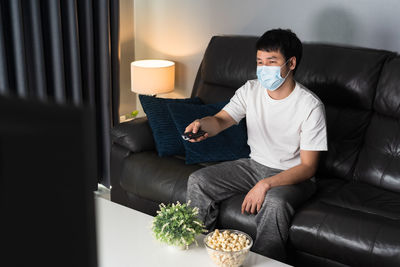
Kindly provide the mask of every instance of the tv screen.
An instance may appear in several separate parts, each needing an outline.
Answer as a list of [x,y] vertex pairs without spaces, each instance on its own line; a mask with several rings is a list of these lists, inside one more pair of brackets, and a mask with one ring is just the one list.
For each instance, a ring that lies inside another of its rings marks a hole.
[[97,184],[96,172],[95,131],[91,109],[47,104],[8,97],[0,97],[0,148],[1,240],[3,249],[0,261],[2,266],[97,266],[96,236],[93,193]]

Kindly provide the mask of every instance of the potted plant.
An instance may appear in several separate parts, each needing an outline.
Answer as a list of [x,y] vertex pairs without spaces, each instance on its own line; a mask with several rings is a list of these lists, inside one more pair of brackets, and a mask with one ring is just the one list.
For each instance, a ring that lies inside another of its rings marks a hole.
[[139,112],[138,110],[136,110],[132,111],[132,112],[121,116],[120,118],[120,122],[124,122],[132,120],[137,116]]
[[156,239],[166,244],[184,249],[188,249],[189,245],[195,242],[197,246],[196,236],[204,232],[207,232],[203,223],[197,217],[199,208],[190,206],[190,202],[182,204],[178,201],[177,204],[170,204],[166,205],[162,203],[156,217],[153,219],[152,230]]

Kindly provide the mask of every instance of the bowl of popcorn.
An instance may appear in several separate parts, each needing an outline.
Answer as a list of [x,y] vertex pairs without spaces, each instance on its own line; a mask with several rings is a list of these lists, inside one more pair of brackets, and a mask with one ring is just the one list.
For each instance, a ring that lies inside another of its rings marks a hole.
[[216,230],[207,234],[204,239],[204,243],[208,253],[212,260],[217,266],[224,267],[237,267],[241,265],[245,260],[253,244],[252,238],[247,234],[243,232],[237,230],[227,229],[220,230],[216,229]]

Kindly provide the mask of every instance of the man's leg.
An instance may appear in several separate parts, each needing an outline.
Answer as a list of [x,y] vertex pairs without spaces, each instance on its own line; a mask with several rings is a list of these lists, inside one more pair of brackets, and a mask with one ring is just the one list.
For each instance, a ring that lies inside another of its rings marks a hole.
[[219,202],[232,196],[238,193],[248,192],[260,179],[260,174],[258,164],[250,159],[246,158],[233,161],[225,162],[203,168],[191,174],[188,181],[187,190],[187,201],[191,200],[191,206],[199,207],[199,217],[205,224],[208,230],[213,230],[214,229],[218,213],[218,206]]
[[257,227],[257,237],[252,250],[259,253],[280,261],[286,261],[286,246],[290,224],[296,208],[303,203],[313,195],[316,189],[315,183],[310,180],[308,180],[298,184],[275,187],[271,188],[267,193],[264,201],[259,213],[255,216]]

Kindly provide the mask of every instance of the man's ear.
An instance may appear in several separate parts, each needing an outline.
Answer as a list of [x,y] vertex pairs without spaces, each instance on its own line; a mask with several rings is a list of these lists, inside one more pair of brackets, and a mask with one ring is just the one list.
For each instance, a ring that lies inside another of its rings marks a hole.
[[294,56],[290,58],[289,63],[290,63],[289,66],[290,70],[294,70],[295,69],[297,64],[296,57]]

